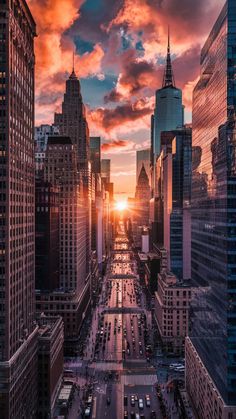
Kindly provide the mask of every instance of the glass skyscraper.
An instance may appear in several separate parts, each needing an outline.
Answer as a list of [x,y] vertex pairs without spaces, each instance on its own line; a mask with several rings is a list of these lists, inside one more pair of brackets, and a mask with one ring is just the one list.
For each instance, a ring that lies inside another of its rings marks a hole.
[[192,305],[192,318],[190,334],[190,340],[208,373],[226,405],[236,405],[236,115],[236,0],[228,0],[216,22],[201,52],[201,77],[194,90],[193,101],[193,152],[192,201],[191,205],[192,223],[192,279],[196,281],[197,287]]
[[156,104],[154,114],[154,122],[152,138],[152,150],[154,157],[154,165],[155,163],[155,158],[160,154],[161,146],[161,131],[170,131],[179,127],[183,127],[183,114],[182,95],[182,91],[175,87],[174,75],[172,69],[170,53],[170,48],[169,35],[168,37],[168,44],[166,66],[164,75],[162,88],[156,91]]

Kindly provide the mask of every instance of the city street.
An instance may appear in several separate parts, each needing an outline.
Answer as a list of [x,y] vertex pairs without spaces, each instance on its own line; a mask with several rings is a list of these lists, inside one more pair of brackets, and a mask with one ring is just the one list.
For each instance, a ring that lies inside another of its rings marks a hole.
[[[161,418],[158,399],[155,390],[155,385],[157,381],[156,369],[150,364],[150,352],[152,346],[151,331],[152,327],[150,311],[146,308],[146,299],[139,282],[136,263],[125,232],[123,221],[119,221],[117,233],[104,280],[99,303],[94,311],[91,325],[85,347],[83,360],[73,362],[69,361],[66,365],[69,371],[74,371],[74,378],[77,384],[82,383],[82,393],[73,401],[69,416],[70,419],[88,417],[96,419],[110,418],[114,419],[133,418]],[[88,396],[92,395],[92,402],[88,404]],[[78,400],[80,396],[80,409],[78,409]],[[88,381],[91,387],[86,386]],[[88,406],[90,411],[85,411]]]

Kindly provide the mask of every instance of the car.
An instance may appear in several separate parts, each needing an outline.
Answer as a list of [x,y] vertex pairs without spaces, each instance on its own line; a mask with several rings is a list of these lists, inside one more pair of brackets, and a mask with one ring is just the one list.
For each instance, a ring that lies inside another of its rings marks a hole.
[[128,411],[126,409],[124,412],[124,419],[128,419]]
[[91,405],[93,400],[93,397],[91,395],[88,397],[87,404],[90,405]]
[[138,395],[137,394],[133,397],[135,397],[135,401],[138,401]]
[[146,404],[147,405],[145,406],[150,407],[151,404],[150,397],[148,394],[145,396]]
[[130,399],[131,401],[131,406],[135,406],[135,396],[133,395],[132,394]]
[[153,411],[151,413],[151,417],[150,415],[151,419],[156,419],[157,415],[156,417],[156,413],[157,412]]
[[89,417],[91,413],[91,408],[88,406],[85,410],[84,415],[86,416],[84,417]]
[[170,369],[173,369],[178,367],[182,367],[185,365],[178,363],[171,363],[169,366]]
[[141,397],[138,401],[138,403],[139,409],[143,409],[144,407],[143,400]]
[[135,419],[140,419],[140,417],[139,413],[136,413],[135,415]]
[[127,406],[128,404],[128,398],[126,394],[124,397],[124,406]]
[[131,419],[135,419],[135,413],[132,411],[131,410],[130,417]]
[[110,405],[111,404],[111,400],[110,397],[107,397],[106,401],[107,405]]
[[185,372],[185,367],[177,367],[173,369],[175,370],[173,371],[183,373]]

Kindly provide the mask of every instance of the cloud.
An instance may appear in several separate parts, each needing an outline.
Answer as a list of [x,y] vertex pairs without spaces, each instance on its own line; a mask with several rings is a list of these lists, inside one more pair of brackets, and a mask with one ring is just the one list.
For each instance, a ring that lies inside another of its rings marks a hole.
[[115,87],[114,89],[112,89],[109,93],[104,96],[104,103],[106,104],[110,102],[117,102],[121,101],[123,97],[122,94],[119,93],[116,89]]
[[149,43],[156,47],[156,53],[160,52],[162,48],[166,43],[167,26],[170,25],[171,29],[172,38],[178,49],[178,53],[193,43],[194,37],[204,39],[211,24],[212,24],[216,15],[224,4],[224,0],[208,0],[207,2],[204,0],[174,0],[125,0],[123,6],[115,18],[109,23],[108,30],[112,30],[115,27],[124,27],[131,33],[142,31],[143,47],[147,47]]
[[103,43],[107,41],[108,37],[106,28],[113,19],[115,19],[119,11],[124,5],[124,0],[105,0],[93,1],[95,0],[86,0],[80,9],[80,14],[71,27],[68,31],[68,34],[72,37],[78,36],[82,39],[86,41],[97,43]]
[[107,143],[103,143],[101,147],[101,151],[104,152],[110,152],[114,150],[115,149],[120,149],[129,146],[129,142],[126,140],[114,140],[112,141]]
[[144,99],[133,102],[135,103],[128,102],[124,104],[116,106],[114,109],[109,109],[99,108],[93,111],[91,111],[90,116],[91,120],[99,127],[107,132],[109,132],[115,128],[119,126],[128,122],[132,122],[151,114],[152,110],[148,102]]

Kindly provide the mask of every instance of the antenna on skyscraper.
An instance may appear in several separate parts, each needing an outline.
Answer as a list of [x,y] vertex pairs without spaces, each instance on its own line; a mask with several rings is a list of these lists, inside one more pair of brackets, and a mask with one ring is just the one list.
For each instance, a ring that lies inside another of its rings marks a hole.
[[170,28],[168,24],[168,35],[167,52],[166,65],[163,78],[163,86],[161,87],[175,86],[174,76],[173,73],[171,60],[170,49]]
[[75,51],[73,47],[73,59],[72,72],[73,73],[75,69],[74,67],[75,61]]

